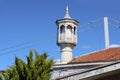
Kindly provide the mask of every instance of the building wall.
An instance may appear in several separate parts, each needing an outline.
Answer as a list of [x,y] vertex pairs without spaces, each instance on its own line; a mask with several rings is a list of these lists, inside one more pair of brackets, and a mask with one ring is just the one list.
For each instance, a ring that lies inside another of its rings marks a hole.
[[107,76],[97,79],[95,80],[120,80],[120,73],[116,73],[118,74],[115,74]]
[[57,78],[63,76],[68,75],[74,73],[81,72],[89,69],[95,67],[94,65],[90,66],[91,65],[87,66],[89,65],[85,66],[79,66],[71,67],[57,68],[53,69],[51,73],[51,79]]

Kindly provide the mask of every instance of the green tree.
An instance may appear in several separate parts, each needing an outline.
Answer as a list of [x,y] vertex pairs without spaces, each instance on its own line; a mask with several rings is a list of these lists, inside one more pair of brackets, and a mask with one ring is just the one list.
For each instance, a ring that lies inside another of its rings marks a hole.
[[4,74],[3,72],[1,77],[3,76],[4,79],[2,80],[49,80],[50,78],[50,72],[51,68],[54,64],[54,60],[52,59],[48,59],[47,56],[48,58],[48,54],[46,52],[40,55],[37,51],[32,51],[32,49],[27,57],[26,55],[27,61],[28,62],[25,62],[21,59],[17,57],[15,57],[15,65],[14,65],[10,67],[8,67],[10,68],[6,70]]

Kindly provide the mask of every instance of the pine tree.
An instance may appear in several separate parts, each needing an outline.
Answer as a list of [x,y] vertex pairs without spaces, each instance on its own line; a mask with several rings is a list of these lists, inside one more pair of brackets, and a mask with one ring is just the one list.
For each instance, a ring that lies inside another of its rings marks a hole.
[[10,68],[5,71],[5,73],[2,73],[2,75],[4,78],[4,80],[49,80],[50,78],[50,72],[52,65],[53,67],[54,61],[53,59],[47,59],[48,55],[45,51],[44,53],[40,55],[37,51],[30,51],[29,55],[27,57],[26,55],[27,62],[25,62],[21,59],[17,57],[15,57],[15,65],[11,66]]

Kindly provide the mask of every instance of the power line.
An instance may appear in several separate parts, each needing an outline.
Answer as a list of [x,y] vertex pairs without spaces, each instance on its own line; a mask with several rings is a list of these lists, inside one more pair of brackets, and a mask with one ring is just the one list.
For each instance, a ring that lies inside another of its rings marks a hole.
[[[8,52],[5,52],[0,54],[1,55],[9,54],[9,53],[16,52],[16,51],[19,51],[31,47],[32,46],[38,45],[38,43],[36,44],[36,42],[41,42],[42,44],[41,39],[32,40],[32,41],[24,42],[24,43],[18,44],[13,46],[15,46],[7,47],[7,48],[2,49],[0,51],[6,51],[13,48],[17,48],[17,47],[20,47],[23,46],[22,48],[15,49],[16,50],[8,51]],[[78,34],[79,32],[82,32],[93,28],[99,25],[102,23],[102,18],[99,18],[100,19],[93,20],[87,23],[82,25],[80,25],[79,29],[78,29]],[[117,25],[109,24],[113,26],[116,26],[116,27],[120,28],[120,26],[119,27]],[[117,23],[120,22],[120,21],[117,20],[114,20],[114,22],[117,21]],[[48,39],[44,40],[46,42],[46,40],[48,41]],[[84,27],[84,26],[87,26],[87,27]],[[26,45],[29,45],[29,46],[26,46]],[[31,45],[29,45],[30,43]],[[50,42],[50,39],[49,42]],[[33,43],[35,43],[33,44]],[[111,18],[110,18],[111,19]],[[81,29],[80,28],[81,28]],[[80,29],[80,30],[79,29]],[[39,43],[40,44],[40,43]]]
[[9,50],[9,49],[22,46],[27,45],[36,41],[35,39],[35,41],[31,41],[22,43],[15,45],[2,49],[0,49],[0,51],[2,51]]
[[[49,44],[48,43],[52,42],[52,38],[48,39],[46,38],[48,37],[40,37],[42,38],[32,40],[27,42],[22,43],[15,45],[5,48],[1,49],[0,51],[2,51],[2,53],[0,55],[2,55],[11,54],[9,53],[20,51],[28,48],[34,46],[41,44],[43,44],[45,41],[45,44]],[[45,38],[44,39],[44,40],[41,39]],[[54,36],[56,35],[51,35]]]
[[[42,41],[40,39],[36,39],[36,40],[28,41],[28,42],[20,43],[21,44],[14,45],[6,48],[0,49],[0,51],[6,51],[13,48],[16,48],[21,46],[24,46],[32,43],[35,43],[36,42]],[[101,20],[101,18],[95,20],[93,20],[88,23],[82,25],[80,25],[80,27],[83,27],[88,25],[91,25],[99,21],[99,20]],[[87,30],[87,29],[90,28],[89,26],[88,26],[88,28],[85,27],[86,29],[83,29],[82,30],[80,29],[80,31],[84,31]],[[91,27],[92,28],[92,27]]]
[[[99,19],[90,21],[90,22],[86,24],[80,25],[80,29],[79,27],[78,32],[83,32],[87,30],[91,29],[99,25],[101,25],[102,21],[101,22],[102,19],[100,17]],[[83,27],[86,26],[88,27]]]
[[115,19],[109,18],[110,21],[111,19],[111,21],[116,23],[119,24],[120,24],[120,21]]
[[102,18],[98,18],[100,19],[92,20],[89,22],[78,26],[81,26],[77,28],[79,28],[89,25],[90,25],[102,20]]
[[[0,54],[1,55],[11,54],[9,53],[20,51],[31,47],[34,46],[41,44],[42,43],[33,43],[35,44],[31,44],[27,46],[26,46],[13,50],[6,52]],[[47,41],[50,43],[52,41]]]
[[112,26],[114,27],[119,28],[120,28],[120,26],[110,23],[108,24]]
[[109,25],[114,26],[112,27],[120,28],[120,21],[118,20],[114,20],[116,19],[109,18]]
[[[38,42],[42,42],[41,39],[41,38],[37,39],[31,41],[25,42],[15,45],[11,46],[6,48],[0,49],[0,51],[5,51],[10,50],[10,49],[19,47],[31,44]],[[46,39],[45,38],[44,43],[45,41],[46,40],[46,42],[51,41],[48,39]],[[43,38],[43,37],[42,36],[42,38]]]
[[9,54],[13,52],[15,52],[26,49],[27,48],[37,45],[39,44],[34,44],[20,48],[10,51],[3,53],[0,54],[0,55],[4,55]]

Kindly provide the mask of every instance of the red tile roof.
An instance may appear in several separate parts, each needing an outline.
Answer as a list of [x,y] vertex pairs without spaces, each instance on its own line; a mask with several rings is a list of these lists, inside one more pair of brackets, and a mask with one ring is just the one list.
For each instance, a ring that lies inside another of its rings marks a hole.
[[91,62],[104,61],[109,61],[120,60],[120,47],[115,47],[117,48],[110,48],[101,50],[87,54],[80,56],[76,58],[75,58],[68,63],[76,63],[87,62]]

